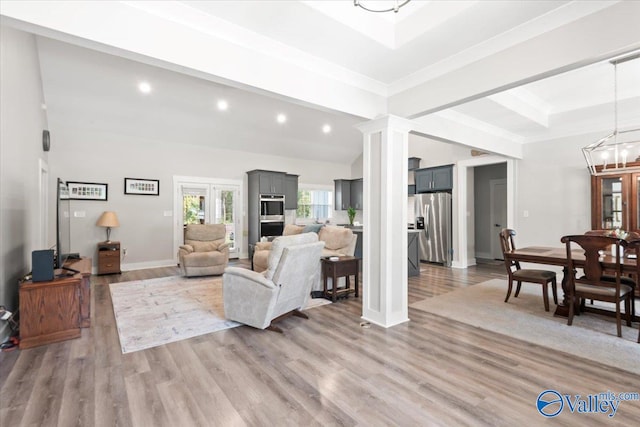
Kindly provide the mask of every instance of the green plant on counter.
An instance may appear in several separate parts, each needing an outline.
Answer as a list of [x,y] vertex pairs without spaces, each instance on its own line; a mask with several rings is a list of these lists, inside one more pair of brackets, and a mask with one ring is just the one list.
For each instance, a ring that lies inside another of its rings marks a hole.
[[347,209],[347,213],[349,220],[350,225],[353,225],[354,219],[356,215],[356,210],[352,207],[351,206]]

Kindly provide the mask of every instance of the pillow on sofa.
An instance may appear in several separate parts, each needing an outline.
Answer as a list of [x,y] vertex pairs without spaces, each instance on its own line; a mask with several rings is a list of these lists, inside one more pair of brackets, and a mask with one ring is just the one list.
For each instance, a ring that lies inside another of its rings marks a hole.
[[313,232],[315,232],[317,235],[324,226],[324,224],[310,224],[303,227],[302,233]]
[[293,224],[286,224],[283,231],[283,236],[293,235],[300,234],[303,232],[304,226],[297,225]]
[[341,227],[328,226],[319,231],[319,239],[325,242],[325,249],[335,250],[343,248],[347,246],[351,243],[353,237],[353,233],[350,229]]

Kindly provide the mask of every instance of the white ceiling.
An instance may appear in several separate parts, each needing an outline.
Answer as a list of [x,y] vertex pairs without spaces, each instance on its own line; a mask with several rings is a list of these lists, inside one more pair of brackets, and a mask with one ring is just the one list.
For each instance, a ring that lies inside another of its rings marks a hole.
[[[618,6],[618,1],[412,1],[397,13],[376,14],[354,7],[351,0],[337,1],[228,1],[118,2],[133,16],[138,13],[170,23],[181,30],[203,34],[211,40],[223,40],[242,50],[254,50],[255,63],[228,55],[221,59],[238,74],[262,76],[279,73],[262,56],[274,58],[336,81],[347,82],[377,96],[390,97],[424,81],[440,76],[544,34],[554,34],[581,19],[596,18]],[[20,22],[3,18],[3,22],[41,34],[39,44],[44,90],[52,132],[56,126],[78,126],[153,139],[195,144],[312,159],[351,163],[361,152],[361,134],[352,126],[369,118],[359,117],[291,98],[287,94],[243,82],[230,86],[219,83],[230,80],[168,63],[162,57],[157,62],[125,50],[114,40],[115,49],[84,41],[72,20],[64,21],[69,31],[47,20],[67,6],[57,1],[21,6],[3,4],[3,14]],[[596,63],[435,113],[435,114],[519,144],[591,132],[609,132],[614,127],[614,67],[607,61],[585,57],[583,63]],[[619,127],[640,126],[640,59],[618,66]],[[134,33],[113,24],[113,36],[122,28],[129,42],[135,37],[159,37],[163,34],[145,34],[142,27]],[[135,85],[144,78],[154,87],[151,95],[140,95]],[[285,82],[289,87],[309,89],[303,74]],[[74,9],[79,17],[89,9],[116,7],[87,3]],[[319,86],[310,89],[329,97],[349,96]],[[222,97],[230,103],[229,111],[219,112],[214,105]],[[497,74],[523,64],[504,63],[494,69]],[[283,111],[289,119],[285,125],[276,124],[275,115]],[[198,56],[215,58],[217,52],[199,49]],[[333,126],[330,135],[323,134],[320,129],[325,122]],[[525,60],[543,61],[546,52],[539,51],[539,57]],[[640,45],[640,36],[627,50],[632,51]],[[191,47],[180,45],[176,49],[188,51]],[[29,16],[33,25],[23,27]],[[475,141],[457,141],[473,146]],[[109,10],[100,11],[107,20]]]

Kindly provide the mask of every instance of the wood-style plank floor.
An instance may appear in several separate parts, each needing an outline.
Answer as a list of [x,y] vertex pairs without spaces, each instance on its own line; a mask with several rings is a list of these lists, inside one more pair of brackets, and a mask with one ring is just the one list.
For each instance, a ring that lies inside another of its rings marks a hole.
[[[409,311],[411,321],[389,329],[360,327],[361,300],[353,298],[310,310],[310,319],[288,318],[280,323],[284,334],[258,330],[244,326],[130,354],[121,355],[107,283],[179,274],[177,268],[160,268],[92,278],[92,325],[77,339],[31,349],[0,354],[0,426],[328,426],[414,426],[537,425],[550,424],[535,410],[537,395],[548,388],[579,396],[602,392],[640,392],[639,376],[416,310]],[[481,266],[460,270],[424,265],[426,271],[409,282],[409,303],[503,276],[503,266]],[[615,417],[564,412],[550,422],[561,425],[637,425],[640,415],[640,401],[622,402]]]

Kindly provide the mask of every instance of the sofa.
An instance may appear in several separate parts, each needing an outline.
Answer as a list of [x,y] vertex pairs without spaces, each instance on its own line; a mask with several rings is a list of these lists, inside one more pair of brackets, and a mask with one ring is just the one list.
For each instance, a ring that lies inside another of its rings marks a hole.
[[229,260],[229,249],[226,241],[226,228],[224,224],[188,224],[185,230],[184,245],[181,245],[178,252],[178,257],[183,275],[190,277],[194,276],[217,275],[223,274]]
[[299,311],[306,306],[312,287],[319,274],[320,265],[318,261],[324,243],[318,241],[318,236],[313,233],[283,236],[274,239],[271,249],[267,269],[262,273],[236,267],[228,267],[223,276],[223,294],[225,318],[260,329],[268,329],[283,332],[273,323],[291,314],[301,317],[308,317]]
[[[318,239],[325,243],[320,257],[337,256],[354,256],[357,239],[357,235],[353,233],[351,229],[339,226],[321,225],[315,225],[307,226],[290,224],[285,226],[282,236],[296,235],[317,230]],[[261,272],[267,269],[269,254],[272,246],[272,242],[256,242],[253,257],[253,269],[257,272]]]

